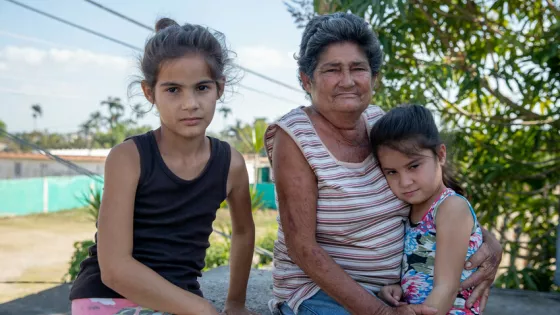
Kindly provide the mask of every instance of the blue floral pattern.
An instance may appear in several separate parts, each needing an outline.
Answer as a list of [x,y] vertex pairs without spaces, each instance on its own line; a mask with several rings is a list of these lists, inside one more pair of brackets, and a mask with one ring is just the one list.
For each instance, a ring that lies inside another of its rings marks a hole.
[[[459,196],[464,199],[464,197],[458,194],[454,190],[448,188],[442,194],[432,205],[422,220],[416,224],[413,224],[409,221],[406,226],[405,244],[404,253],[402,264],[402,276],[401,284],[404,294],[404,300],[410,304],[422,304],[432,291],[433,287],[433,283],[436,247],[436,228],[435,219],[438,205],[450,196]],[[478,300],[470,309],[465,306],[466,301],[472,293],[472,288],[459,292],[452,308],[448,313],[451,315],[480,315],[479,304]],[[466,260],[479,249],[482,244],[482,231],[475,215],[474,211],[469,202],[469,206],[473,215],[475,223],[466,256]],[[461,277],[462,282],[466,279],[476,270],[463,270]]]

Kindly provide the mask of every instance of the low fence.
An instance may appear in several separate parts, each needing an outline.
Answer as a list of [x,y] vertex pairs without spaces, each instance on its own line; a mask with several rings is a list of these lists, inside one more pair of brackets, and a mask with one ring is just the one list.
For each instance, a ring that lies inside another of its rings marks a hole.
[[[100,188],[100,184],[94,180],[86,176],[72,176],[70,177],[49,177],[18,179],[0,180],[0,216],[24,215],[38,213],[56,212],[57,211],[82,207],[86,205],[86,200],[91,188],[95,189]],[[263,201],[266,208],[276,209],[274,188],[274,184],[268,183],[259,183],[257,186],[257,191],[263,194]]]

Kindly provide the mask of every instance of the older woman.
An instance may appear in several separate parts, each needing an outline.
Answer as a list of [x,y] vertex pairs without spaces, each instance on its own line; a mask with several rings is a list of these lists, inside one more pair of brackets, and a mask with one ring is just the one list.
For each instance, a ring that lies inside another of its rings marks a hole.
[[[403,247],[404,223],[410,208],[393,195],[371,151],[368,134],[371,127],[384,113],[379,107],[369,106],[375,81],[382,62],[382,53],[377,39],[365,22],[352,14],[336,13],[313,18],[306,27],[302,39],[298,61],[301,83],[311,100],[311,106],[296,108],[269,127],[265,136],[267,150],[275,178],[279,210],[279,224],[278,239],[274,249],[274,299],[270,305],[283,314],[435,314],[434,310],[426,306],[403,306],[395,308],[387,306],[375,297],[381,286],[399,282]],[[486,233],[484,246],[467,265],[480,266],[479,271],[462,285],[468,286],[477,285],[473,299],[482,297],[481,304],[485,303],[501,257],[501,246],[491,234]]]

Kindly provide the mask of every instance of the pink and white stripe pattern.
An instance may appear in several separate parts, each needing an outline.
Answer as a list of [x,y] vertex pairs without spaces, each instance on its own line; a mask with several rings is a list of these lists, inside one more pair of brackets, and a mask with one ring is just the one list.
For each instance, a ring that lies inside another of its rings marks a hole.
[[[281,128],[288,133],[299,147],[317,177],[318,191],[316,237],[317,241],[342,268],[355,280],[367,289],[376,292],[384,285],[399,282],[404,240],[404,223],[408,216],[409,206],[398,199],[391,191],[377,162],[372,155],[360,163],[350,163],[339,161],[330,153],[318,136],[308,116],[301,107],[293,110],[269,127],[265,135],[265,142],[269,160],[272,164],[272,150],[276,131]],[[289,257],[285,243],[283,230],[279,219],[278,239],[274,248],[274,294],[276,303],[286,301],[291,308],[296,311],[301,303],[315,294],[320,289]],[[384,113],[378,106],[369,106],[362,116],[368,123],[368,133],[372,126]]]

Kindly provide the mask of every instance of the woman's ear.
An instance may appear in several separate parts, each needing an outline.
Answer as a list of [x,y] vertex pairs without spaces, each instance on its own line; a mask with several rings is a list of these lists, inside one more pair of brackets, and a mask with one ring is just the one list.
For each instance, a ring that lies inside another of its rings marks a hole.
[[371,83],[371,90],[374,91],[377,86],[378,82],[377,81],[378,77],[377,73],[376,75],[372,76]]
[[304,88],[307,93],[311,94],[312,83],[312,79],[306,74],[304,72],[300,71],[299,74]]
[[145,98],[152,104],[156,103],[155,102],[154,97],[154,92],[153,90],[144,79],[141,83],[141,85]]

